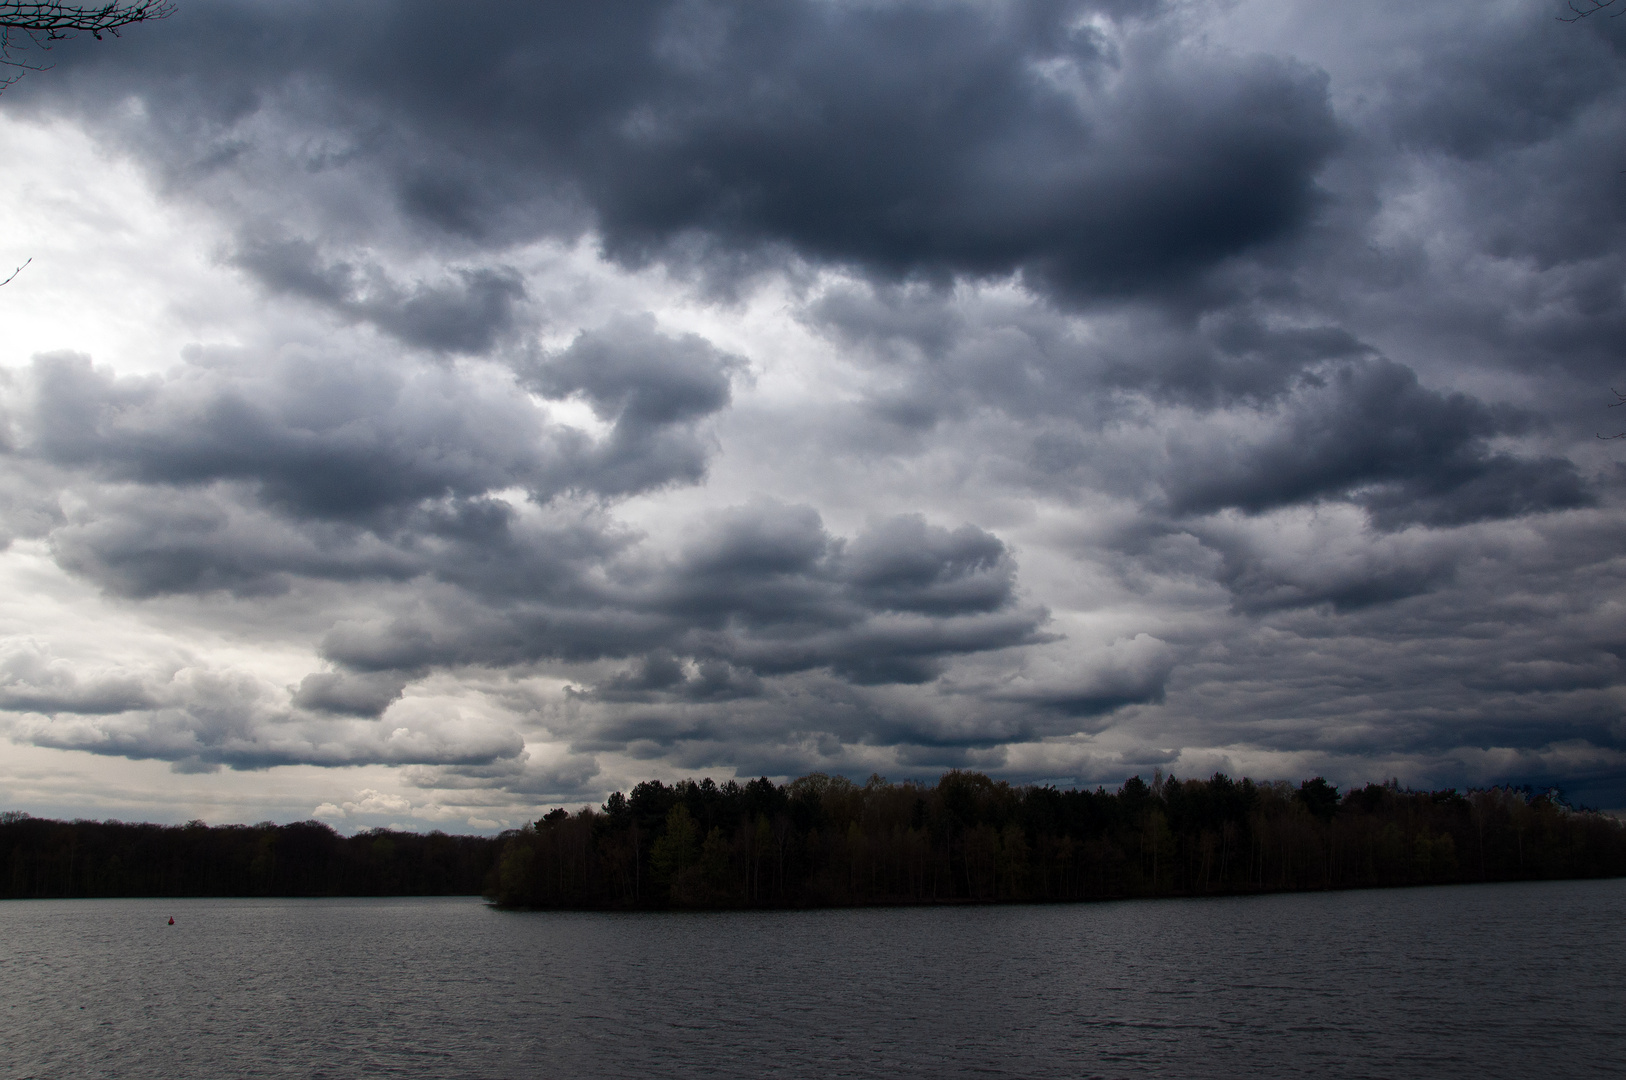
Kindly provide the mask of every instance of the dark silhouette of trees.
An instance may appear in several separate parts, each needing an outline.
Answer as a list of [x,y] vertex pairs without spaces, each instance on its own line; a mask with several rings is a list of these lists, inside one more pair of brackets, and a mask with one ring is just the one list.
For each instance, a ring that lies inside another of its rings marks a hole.
[[1339,795],[1336,788],[1321,777],[1317,776],[1300,784],[1297,796],[1312,816],[1324,822],[1331,822],[1339,807]]
[[1013,901],[1059,901],[1618,875],[1626,874],[1626,825],[1609,816],[1568,807],[1554,795],[1504,788],[1413,792],[1389,783],[1342,793],[1320,776],[1296,785],[1230,779],[1131,778],[1116,792],[1013,785],[973,772],[950,771],[934,783],[890,783],[877,775],[861,786],[841,777],[815,774],[789,782],[649,781],[610,797],[601,809],[554,810],[532,826],[506,834],[491,897],[504,905],[561,908],[772,907]]
[[184,826],[86,821],[61,822],[11,812],[0,815],[0,898],[152,896],[291,896],[476,895],[493,886],[500,844],[494,838],[370,830],[345,839],[324,823],[309,821],[279,826],[270,823],[210,827],[196,821]]
[[1393,782],[1341,792],[1320,776],[1300,783],[1134,776],[1117,791],[1010,785],[978,773],[951,771],[932,783],[871,777],[862,786],[840,776],[812,774],[779,786],[768,780],[645,782],[595,808],[553,809],[533,824],[495,838],[371,830],[346,838],[320,822],[210,827],[44,820],[17,813],[0,814],[0,898],[95,896],[290,896],[483,894],[507,906],[594,909],[727,908],[1089,900],[1626,875],[1626,824],[1610,816],[1568,806],[1556,794],[1517,789],[1411,791]]

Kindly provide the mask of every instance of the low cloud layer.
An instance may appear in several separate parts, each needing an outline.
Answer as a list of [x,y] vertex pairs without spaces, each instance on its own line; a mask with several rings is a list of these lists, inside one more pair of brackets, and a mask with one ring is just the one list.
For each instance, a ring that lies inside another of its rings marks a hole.
[[[984,769],[1013,779],[1110,784],[1153,768],[1419,783],[1555,783],[1594,805],[1626,806],[1626,563],[1619,555],[1626,462],[1608,409],[1626,323],[1619,151],[1626,128],[1626,23],[1558,23],[1545,0],[1481,10],[1382,3],[1346,10],[1288,0],[1206,5],[1121,0],[732,4],[653,0],[619,7],[311,3],[190,5],[115,42],[68,41],[0,99],[0,122],[51,147],[89,139],[106,173],[18,163],[15,234],[61,239],[0,296],[42,348],[0,357],[0,566],[19,601],[0,605],[0,723],[17,746],[159,763],[197,786],[304,769],[327,820],[465,820],[487,829],[654,775]],[[55,264],[90,266],[151,300],[119,311]],[[82,222],[101,235],[178,238],[116,256]],[[158,224],[114,220],[138,189]]]
[[[25,645],[0,658],[0,705],[14,717],[5,723],[8,736],[37,746],[167,762],[176,773],[214,772],[224,766],[237,770],[260,770],[282,765],[354,766],[363,764],[476,766],[521,756],[525,744],[516,731],[450,717],[392,726],[314,714],[289,705],[285,692],[240,673],[192,666],[143,671],[77,672],[72,664]],[[294,703],[323,713],[358,714],[368,720],[382,710],[363,699],[354,680],[347,685],[317,676],[307,678],[294,695]]]

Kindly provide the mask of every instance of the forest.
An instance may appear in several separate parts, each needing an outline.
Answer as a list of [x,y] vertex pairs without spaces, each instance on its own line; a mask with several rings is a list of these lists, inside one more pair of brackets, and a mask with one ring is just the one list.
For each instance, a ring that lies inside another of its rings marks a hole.
[[499,842],[496,838],[371,830],[346,838],[322,822],[212,826],[195,821],[184,826],[87,821],[61,822],[10,812],[0,814],[0,898],[136,897],[472,895],[486,890],[497,859]]
[[1117,792],[1013,784],[957,769],[928,784],[812,774],[789,782],[648,781],[574,813],[558,807],[534,823],[494,838],[371,829],[346,838],[321,822],[217,826],[45,820],[14,812],[0,814],[0,897],[484,895],[500,906],[615,910],[1069,901],[1626,875],[1626,823],[1606,814],[1571,808],[1555,795],[1516,789],[1411,791],[1392,783],[1340,791],[1320,777],[1298,783],[1131,777]]
[[817,773],[778,786],[768,780],[648,782],[612,795],[600,809],[554,810],[532,825],[505,835],[490,898],[502,906],[587,909],[790,907],[971,902],[1046,902],[1626,875],[1626,824],[1606,814],[1570,808],[1553,795],[1510,789],[1410,791],[1393,782],[1340,792],[1320,777],[1297,784],[1229,779],[1130,778],[1118,792],[1012,785],[974,772],[950,771],[933,784],[889,782],[875,775],[864,785]]

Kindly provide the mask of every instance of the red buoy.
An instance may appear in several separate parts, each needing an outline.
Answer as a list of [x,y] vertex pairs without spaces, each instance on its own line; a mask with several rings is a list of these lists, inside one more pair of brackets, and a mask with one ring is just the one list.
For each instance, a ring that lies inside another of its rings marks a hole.
[[172,915],[168,920],[168,925],[174,925],[174,919]]

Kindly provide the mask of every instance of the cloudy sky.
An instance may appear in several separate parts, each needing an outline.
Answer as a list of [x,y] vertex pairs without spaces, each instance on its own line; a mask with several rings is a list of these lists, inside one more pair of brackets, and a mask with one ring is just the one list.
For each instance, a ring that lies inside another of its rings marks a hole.
[[1626,19],[1562,23],[1563,0],[1483,3],[1287,0],[788,0],[580,3],[184,0],[173,17],[108,39],[61,42],[0,96],[0,275],[32,258],[0,299],[0,806],[38,814],[220,822],[319,817],[336,825],[492,830],[656,776],[932,776],[959,766],[1018,781],[1116,785],[1131,773],[1556,785],[1591,806],[1626,807],[1626,441],[1610,388],[1626,381]]

